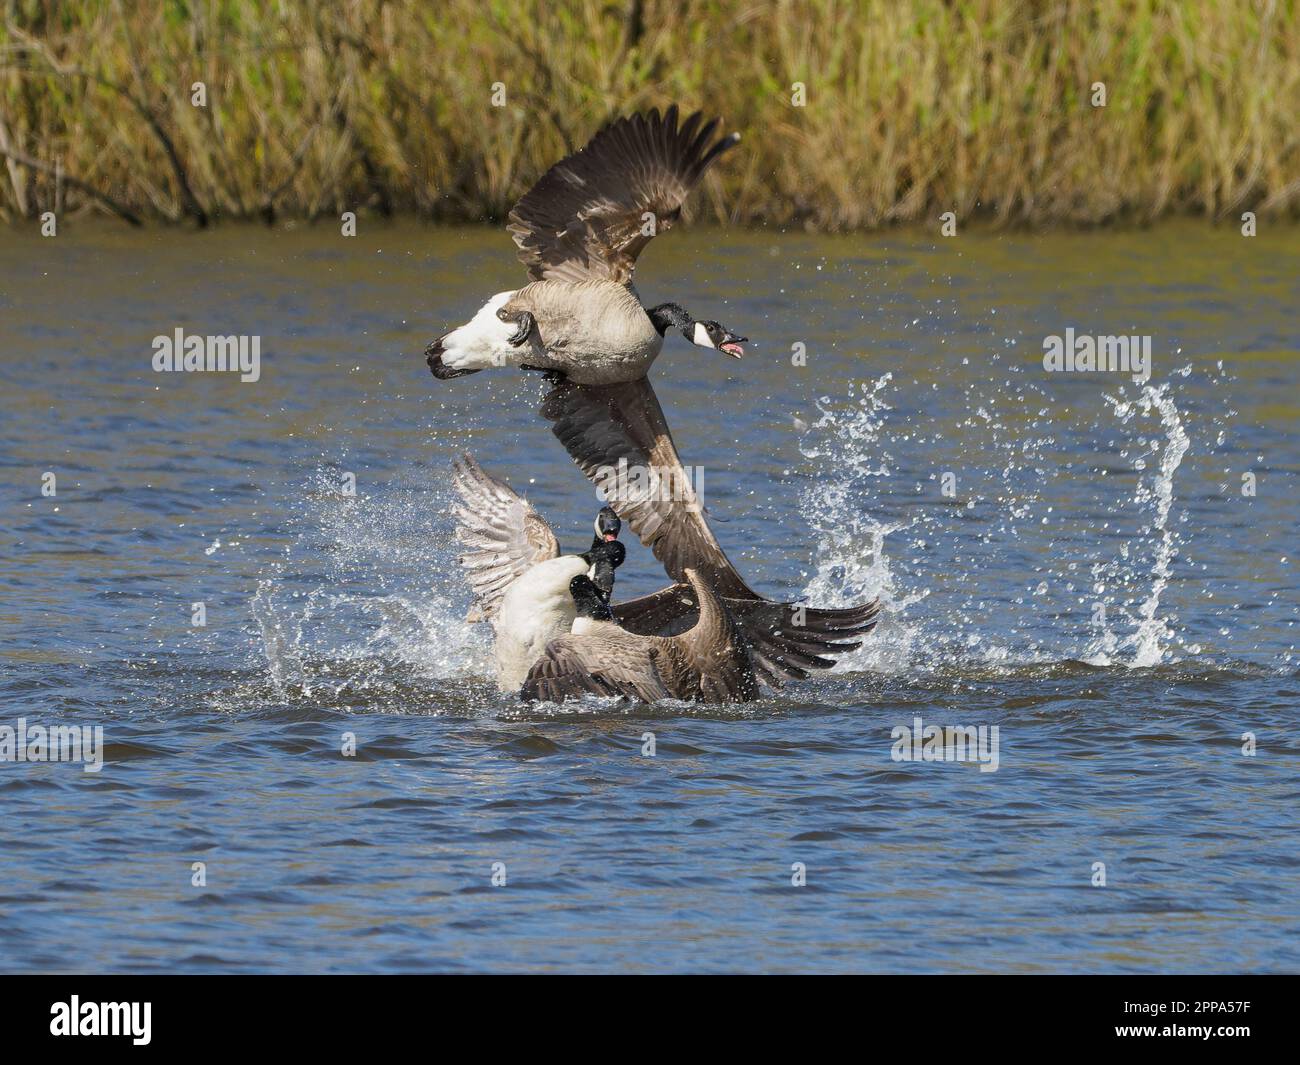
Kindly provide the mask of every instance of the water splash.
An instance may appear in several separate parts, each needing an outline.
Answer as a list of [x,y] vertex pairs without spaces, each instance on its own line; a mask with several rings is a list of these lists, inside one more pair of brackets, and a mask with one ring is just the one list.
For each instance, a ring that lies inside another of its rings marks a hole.
[[[1169,522],[1174,498],[1174,476],[1190,444],[1168,382],[1158,386],[1146,385],[1137,400],[1125,401],[1107,397],[1121,423],[1128,423],[1139,414],[1145,416],[1158,415],[1166,439],[1162,448],[1150,445],[1160,456],[1157,472],[1148,480],[1140,480],[1136,495],[1137,505],[1152,512],[1149,533],[1156,540],[1153,563],[1149,573],[1152,582],[1149,590],[1138,606],[1134,632],[1126,639],[1121,640],[1105,628],[1098,642],[1091,650],[1092,660],[1112,662],[1116,653],[1132,647],[1133,655],[1128,664],[1136,668],[1154,666],[1164,661],[1167,655],[1166,644],[1175,637],[1171,619],[1159,616],[1160,601],[1170,579],[1172,564],[1179,551],[1179,538]],[[1141,456],[1133,463],[1140,474],[1147,466],[1146,456]]]
[[[1179,550],[1172,482],[1189,445],[1171,385],[1145,388],[1137,398],[1107,401],[1125,430],[1116,448],[1138,474],[1138,488],[1118,496],[1093,457],[1105,452],[1106,407],[1072,435],[1060,429],[1039,383],[1008,371],[966,389],[967,416],[953,423],[933,411],[890,373],[853,383],[843,395],[820,397],[800,446],[813,478],[800,495],[817,547],[803,593],[811,605],[837,607],[880,598],[882,621],[860,649],[839,659],[837,671],[957,675],[973,670],[1085,660],[1098,664],[1153,665],[1166,661],[1175,619],[1162,606]],[[322,470],[309,489],[291,548],[260,584],[251,604],[271,680],[278,690],[327,694],[362,688],[378,693],[393,675],[454,693],[491,674],[491,631],[462,621],[468,596],[459,578],[447,501],[417,472],[407,484],[385,485],[372,496],[341,497],[335,470]],[[1098,632],[1079,622],[1090,595],[1105,598],[1112,615]],[[960,500],[932,483],[947,469],[960,471]],[[1001,577],[1008,565],[1018,566],[1025,580],[1020,594]],[[1127,537],[1119,535],[1120,519],[1136,515],[1141,526]],[[1085,507],[1097,507],[1097,517],[1080,520]]]
[[[803,494],[804,511],[819,536],[814,572],[804,594],[816,605],[847,605],[878,595],[882,601],[882,622],[860,650],[842,659],[839,667],[895,673],[1048,663],[1082,659],[1096,665],[1151,666],[1165,661],[1175,636],[1174,617],[1161,607],[1179,551],[1173,478],[1190,444],[1170,384],[1149,386],[1133,399],[1112,399],[1083,430],[1057,430],[1038,382],[1006,378],[967,390],[968,417],[951,426],[928,427],[926,409],[912,402],[906,418],[891,420],[888,373],[835,401],[823,396],[802,452],[816,463],[815,482]],[[985,591],[985,573],[996,584],[1010,559],[1024,568],[1024,592],[990,598]],[[1139,477],[1134,491],[1117,497],[1106,453],[1112,445]],[[960,470],[961,498],[948,498],[933,484],[945,468]],[[1110,413],[1127,429],[1117,445],[1107,441]],[[903,461],[896,465],[888,449],[904,447]],[[1080,613],[1092,610],[1094,624],[1079,624]],[[1135,518],[1138,526],[1126,535],[1121,531]],[[1103,556],[1118,539],[1118,555]]]
[[891,458],[880,446],[881,431],[890,408],[883,395],[894,377],[888,372],[873,382],[849,386],[847,402],[838,404],[827,396],[817,399],[818,417],[801,446],[801,454],[818,464],[818,480],[803,491],[804,510],[817,537],[815,572],[803,591],[809,602],[820,607],[849,607],[878,597],[882,608],[881,621],[861,649],[840,659],[836,669],[898,673],[909,667],[914,658],[918,629],[902,620],[902,611],[926,596],[924,591],[909,595],[900,589],[885,550],[886,538],[907,528],[904,524],[890,524],[871,517],[863,503],[871,496],[870,480],[889,477]]
[[302,659],[298,649],[301,642],[301,633],[299,629],[290,636],[284,630],[284,624],[287,619],[277,612],[272,602],[274,582],[268,578],[258,582],[258,589],[250,604],[250,610],[259,630],[271,678],[277,692],[283,693],[290,684],[301,684],[305,675]]
[[420,486],[389,486],[373,495],[346,496],[336,492],[337,478],[330,470],[320,470],[309,485],[293,543],[261,581],[250,605],[275,689],[307,695],[322,687],[339,696],[345,689],[382,689],[390,686],[389,676],[456,681],[489,674],[490,631],[464,622],[466,594],[456,565],[447,506]]

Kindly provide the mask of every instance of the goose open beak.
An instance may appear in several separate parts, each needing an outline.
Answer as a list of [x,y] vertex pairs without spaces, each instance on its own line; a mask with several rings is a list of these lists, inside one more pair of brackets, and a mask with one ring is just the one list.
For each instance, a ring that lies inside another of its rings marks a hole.
[[595,531],[598,538],[605,543],[617,541],[621,527],[621,521],[614,510],[607,506],[598,514],[595,524]]
[[743,357],[744,353],[743,343],[747,342],[748,338],[742,336],[738,336],[727,332],[721,343],[718,346],[720,350],[735,359],[739,359]]

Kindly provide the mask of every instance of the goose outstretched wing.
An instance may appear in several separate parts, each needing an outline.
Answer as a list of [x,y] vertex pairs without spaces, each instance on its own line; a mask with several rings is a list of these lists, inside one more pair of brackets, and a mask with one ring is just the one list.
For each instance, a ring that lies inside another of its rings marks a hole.
[[575,281],[599,278],[625,283],[631,279],[638,255],[654,235],[674,224],[688,195],[714,160],[740,140],[735,132],[714,142],[716,119],[701,126],[702,116],[698,111],[679,125],[675,104],[661,117],[657,111],[617,119],[600,130],[585,147],[555,164],[511,210],[508,227],[531,278]]
[[[815,608],[760,599],[722,599],[746,640],[755,674],[768,686],[778,690],[787,679],[806,678],[812,670],[828,669],[835,664],[835,657],[861,647],[859,640],[875,627],[881,607],[876,599],[856,607],[837,609]],[[638,634],[666,636],[688,630],[698,618],[698,601],[688,585],[676,584],[650,594],[612,605],[613,618],[625,629]]]
[[496,614],[505,591],[517,578],[540,562],[559,557],[559,544],[551,528],[532,506],[504,482],[491,476],[467,453],[453,460],[454,484],[463,501],[455,510],[457,520],[456,539],[470,550],[460,557],[475,599],[467,621],[490,620]]
[[609,497],[608,502],[653,553],[673,580],[686,583],[685,569],[694,568],[724,597],[759,598],[745,583],[717,541],[704,518],[702,505],[683,467],[661,407],[647,377],[635,381],[596,386],[579,385],[562,379],[543,398],[540,412],[583,473]]
[[636,633],[664,635],[682,631],[682,622],[698,610],[686,582],[686,570],[693,567],[724,600],[748,640],[759,677],[775,688],[785,679],[806,677],[809,670],[831,668],[834,656],[860,646],[855,640],[875,627],[879,607],[875,601],[846,609],[824,609],[772,602],[752,590],[737,571],[708,526],[702,506],[683,467],[661,407],[648,379],[602,386],[579,385],[562,379],[543,398],[540,412],[583,473],[609,496],[609,503],[661,563],[678,586],[613,607],[618,622]]

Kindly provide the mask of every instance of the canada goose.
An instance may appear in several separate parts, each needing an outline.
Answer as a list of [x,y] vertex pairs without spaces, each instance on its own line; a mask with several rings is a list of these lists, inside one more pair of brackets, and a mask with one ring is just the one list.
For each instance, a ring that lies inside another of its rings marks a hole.
[[[672,554],[663,552],[663,537],[642,538],[661,561],[673,560],[670,575],[683,582],[611,607],[613,620],[636,636],[668,636],[680,634],[696,622],[700,602],[686,578],[686,567],[694,568],[720,594],[729,616],[733,617],[750,649],[754,669],[762,681],[777,689],[786,678],[808,676],[808,670],[830,668],[836,655],[861,646],[853,639],[870,631],[876,623],[877,602],[845,610],[824,610],[774,603],[752,593],[732,568],[698,513],[693,522],[678,517],[670,508],[661,519],[653,509],[653,502],[632,506],[622,518],[635,529],[667,523]],[[559,546],[547,522],[505,482],[488,474],[467,454],[455,462],[455,484],[465,503],[457,512],[461,525],[456,536],[478,550],[463,559],[476,601],[469,620],[495,617],[503,590],[537,564],[558,557]],[[553,585],[548,595],[560,595]],[[615,512],[625,504],[616,500]]]
[[[622,523],[614,509],[606,504],[598,513],[594,523],[595,534],[592,543],[592,551],[597,550],[603,543],[617,542]],[[592,579],[608,603],[612,593],[614,576],[612,568],[600,569],[593,566]]]
[[616,539],[622,523],[605,507],[594,522],[595,534],[590,550],[580,555],[562,555],[554,532],[529,503],[487,473],[467,454],[454,463],[454,483],[466,504],[457,508],[457,539],[471,549],[459,559],[465,568],[475,599],[467,621],[490,620],[494,628],[498,686],[504,691],[517,691],[529,669],[553,637],[569,631],[577,615],[567,584],[573,577],[582,576],[608,600],[614,584],[614,572],[625,558],[625,546]]
[[675,222],[689,193],[715,159],[740,140],[734,133],[713,142],[717,119],[702,126],[699,111],[679,126],[675,104],[661,118],[657,110],[616,120],[599,131],[585,147],[553,166],[511,210],[509,228],[532,282],[521,289],[495,294],[468,323],[434,340],[425,351],[433,375],[442,380],[505,365],[560,373],[577,383],[604,384],[641,378],[660,352],[667,329],[678,328],[689,342],[741,358],[745,340],[712,320],[697,321],[676,302],[645,309],[631,283],[637,257],[652,237]]
[[525,700],[560,701],[567,697],[586,694],[627,696],[649,702],[665,698],[712,703],[747,702],[758,698],[759,690],[744,637],[722,601],[694,569],[686,569],[686,577],[698,605],[698,620],[686,633],[667,637],[636,635],[615,624],[606,602],[590,580],[583,575],[570,579],[569,590],[579,616],[570,633],[552,638],[528,673],[519,693]]

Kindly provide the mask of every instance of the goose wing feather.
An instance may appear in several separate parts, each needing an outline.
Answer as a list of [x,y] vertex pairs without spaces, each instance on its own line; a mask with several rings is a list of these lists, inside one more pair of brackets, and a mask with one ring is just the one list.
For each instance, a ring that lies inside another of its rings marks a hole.
[[[723,602],[735,619],[748,644],[755,672],[765,684],[778,689],[786,679],[807,677],[810,671],[832,668],[837,656],[861,647],[859,640],[876,626],[880,608],[878,599],[850,609],[803,608],[800,616],[798,605],[723,597]],[[626,630],[643,635],[671,636],[686,631],[698,618],[697,600],[688,585],[676,584],[650,594],[612,605],[613,618]]]
[[[631,382],[599,386],[580,385],[562,379],[544,396],[540,412],[583,473],[607,494],[616,512],[664,566],[677,585],[613,608],[617,621],[629,630],[648,635],[673,635],[687,627],[680,621],[696,612],[695,601],[684,584],[686,568],[695,568],[723,598],[748,640],[760,678],[775,689],[786,679],[807,677],[809,670],[831,668],[834,656],[857,648],[856,638],[869,633],[877,621],[878,602],[842,609],[823,609],[771,602],[750,589],[726,555],[705,520],[704,511],[685,472],[659,401],[647,377]],[[657,491],[654,485],[631,476],[637,468],[655,470],[661,482],[676,486],[674,492]],[[625,491],[611,492],[621,460],[629,471]]]
[[666,653],[665,641],[622,633],[610,626],[611,631],[595,635],[568,634],[551,640],[541,658],[532,666],[520,693],[525,700],[559,702],[578,695],[621,696],[648,702],[673,697],[660,674],[661,659]]
[[[595,277],[625,283],[631,279],[638,255],[654,234],[670,227],[680,216],[682,205],[713,160],[740,140],[737,133],[713,141],[717,119],[702,125],[702,113],[696,112],[679,125],[675,104],[661,117],[657,110],[617,119],[601,129],[586,146],[552,166],[510,211],[508,229],[519,249],[519,256],[534,280],[553,278],[573,282]],[[647,228],[646,213],[653,215],[654,225]]]
[[758,686],[747,641],[739,625],[723,601],[695,569],[688,569],[686,575],[699,605],[697,622],[689,631],[664,641],[670,648],[670,662],[676,673],[669,682],[679,696],[709,703],[747,702],[758,698]]
[[648,702],[670,698],[711,703],[743,702],[758,698],[758,687],[744,635],[726,607],[694,570],[688,572],[689,590],[700,605],[696,622],[688,631],[669,638],[635,635],[609,623],[588,634],[571,633],[551,640],[541,658],[533,666],[520,692],[525,699],[555,701],[582,694],[629,697]]
[[[630,382],[598,386],[559,381],[543,399],[540,412],[583,473],[610,497],[610,504],[662,564],[671,578],[683,583],[688,565],[700,571],[722,595],[740,598],[759,598],[744,582],[710,530],[698,498],[684,470],[661,407],[647,377]],[[614,491],[621,461],[626,463],[627,483]],[[654,471],[660,483],[656,486],[636,471]]]
[[453,460],[453,483],[463,502],[455,511],[457,520],[456,539],[469,550],[460,557],[475,599],[467,620],[474,621],[490,619],[496,615],[506,589],[519,577],[540,562],[559,557],[560,551],[558,541],[549,525],[531,505],[504,482],[490,475],[467,453]]

